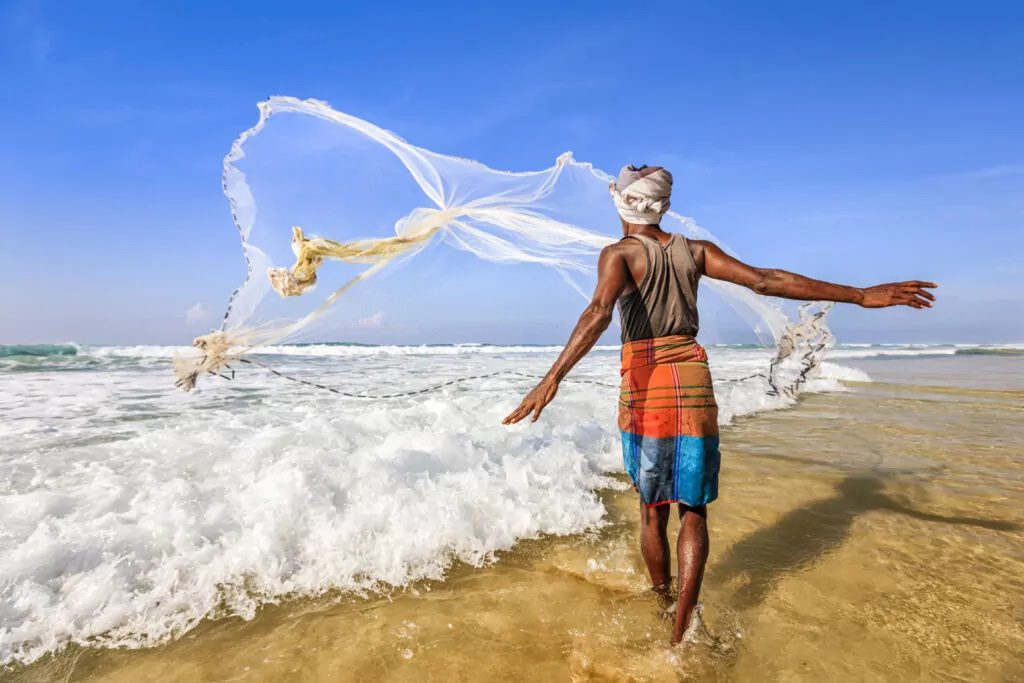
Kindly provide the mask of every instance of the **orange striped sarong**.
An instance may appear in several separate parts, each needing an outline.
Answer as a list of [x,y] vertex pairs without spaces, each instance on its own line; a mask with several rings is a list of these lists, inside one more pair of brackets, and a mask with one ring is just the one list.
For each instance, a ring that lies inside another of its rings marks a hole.
[[720,462],[717,406],[705,349],[691,336],[667,336],[625,343],[622,348],[621,383],[618,418],[622,441],[624,464],[645,505],[652,506],[675,502],[697,507],[717,499]]

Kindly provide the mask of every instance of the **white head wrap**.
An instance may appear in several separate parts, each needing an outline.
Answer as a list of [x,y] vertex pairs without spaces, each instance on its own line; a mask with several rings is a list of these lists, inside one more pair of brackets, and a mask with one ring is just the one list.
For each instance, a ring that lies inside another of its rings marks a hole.
[[664,168],[658,167],[644,175],[643,171],[648,168],[629,165],[621,170],[617,181],[610,184],[609,188],[617,210],[622,219],[629,223],[658,225],[670,206],[670,198],[673,180],[670,172]]

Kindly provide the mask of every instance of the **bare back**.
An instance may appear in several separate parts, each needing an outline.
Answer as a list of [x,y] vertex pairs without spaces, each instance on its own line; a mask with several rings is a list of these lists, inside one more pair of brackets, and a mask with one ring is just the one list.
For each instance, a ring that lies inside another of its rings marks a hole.
[[694,249],[684,236],[652,230],[650,234],[634,233],[620,241],[631,280],[618,300],[621,321],[623,343],[643,339],[676,335],[696,336],[699,326],[697,307],[697,288],[702,269],[694,256]]

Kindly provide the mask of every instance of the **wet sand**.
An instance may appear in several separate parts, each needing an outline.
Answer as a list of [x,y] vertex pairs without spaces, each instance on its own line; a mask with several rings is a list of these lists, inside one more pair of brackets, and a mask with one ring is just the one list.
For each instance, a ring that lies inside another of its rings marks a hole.
[[877,382],[849,385],[849,393],[810,395],[794,408],[742,419],[723,432],[722,497],[710,507],[711,555],[703,595],[704,625],[693,641],[678,648],[668,647],[670,624],[650,590],[636,540],[637,501],[632,491],[602,491],[608,513],[605,527],[584,535],[524,541],[486,567],[454,566],[445,581],[424,583],[383,596],[329,596],[263,608],[250,622],[235,618],[207,622],[168,645],[144,650],[69,649],[2,676],[12,681],[201,681],[370,680],[399,681],[630,680],[762,681],[1024,680],[1024,382],[1020,382],[1024,357],[962,357],[918,373],[904,364],[862,363]]

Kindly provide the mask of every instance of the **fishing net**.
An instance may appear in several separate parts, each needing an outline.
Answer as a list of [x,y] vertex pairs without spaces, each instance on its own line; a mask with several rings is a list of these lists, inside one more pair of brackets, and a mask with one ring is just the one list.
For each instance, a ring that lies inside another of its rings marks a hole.
[[[314,341],[344,341],[350,338],[368,299],[393,309],[398,317],[469,318],[497,314],[506,322],[558,303],[562,293],[573,292],[587,300],[595,284],[599,250],[622,236],[608,189],[611,177],[565,152],[549,168],[534,172],[500,172],[472,160],[439,154],[410,144],[393,133],[317,101],[276,96],[259,104],[259,121],[235,140],[224,162],[223,185],[241,241],[247,270],[243,284],[232,294],[220,328],[195,339],[193,352],[174,358],[178,385],[188,390],[205,374],[224,375],[234,361],[272,345]],[[819,315],[806,314],[793,325],[778,303],[729,283],[703,279],[701,317],[727,306],[740,315],[764,343],[779,344],[777,359],[765,370],[775,391],[794,392],[817,364],[829,340],[823,309]],[[693,238],[720,241],[688,218],[670,211],[661,227]],[[386,286],[369,287],[383,274],[390,280]]]

